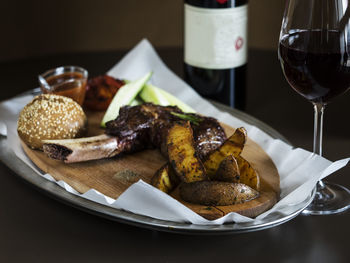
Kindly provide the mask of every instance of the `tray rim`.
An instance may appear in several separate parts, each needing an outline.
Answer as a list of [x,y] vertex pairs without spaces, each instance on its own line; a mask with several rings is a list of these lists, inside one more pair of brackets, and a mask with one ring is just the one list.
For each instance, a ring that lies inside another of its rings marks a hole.
[[[68,192],[57,184],[42,177],[37,175],[34,171],[15,155],[13,151],[8,146],[6,137],[0,136],[0,160],[8,167],[19,177],[33,186],[38,190],[52,198],[86,212],[118,222],[143,228],[167,232],[187,234],[231,234],[256,231],[274,227],[286,222],[292,219],[301,213],[312,201],[315,194],[315,189],[305,201],[298,205],[295,211],[288,215],[276,216],[269,220],[264,220],[257,224],[247,223],[243,224],[229,223],[221,225],[199,225],[186,222],[180,223],[157,219],[106,206],[86,199]],[[268,125],[248,114],[238,110],[216,102],[210,101],[216,107],[231,114],[236,117],[256,126],[274,138],[279,139],[291,145],[291,144],[285,137]],[[34,89],[15,96],[33,95],[39,93],[41,89]]]

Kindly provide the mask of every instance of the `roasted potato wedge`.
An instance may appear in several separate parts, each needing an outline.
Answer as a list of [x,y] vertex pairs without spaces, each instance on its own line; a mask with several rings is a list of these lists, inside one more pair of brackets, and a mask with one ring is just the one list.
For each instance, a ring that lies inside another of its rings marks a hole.
[[236,157],[237,162],[240,172],[240,178],[239,182],[245,184],[258,191],[259,191],[260,187],[260,178],[257,171],[252,167],[250,163],[241,156],[240,155]]
[[239,155],[242,151],[244,146],[247,139],[247,134],[246,130],[242,127],[236,129],[232,136],[231,136],[216,150],[210,154],[209,155],[204,163],[204,166],[208,175],[210,177],[214,176],[219,167],[220,164],[227,156],[232,155],[235,157]]
[[154,175],[151,180],[151,184],[155,187],[162,191],[166,193],[170,193],[180,182],[180,181],[175,172],[169,164],[170,163],[167,163],[164,165],[159,169],[157,171]]
[[194,145],[193,134],[192,129],[189,122],[177,122],[169,129],[167,139],[167,148],[169,161],[172,167],[181,180],[182,181],[187,183],[206,180],[208,178],[205,172],[204,167],[202,163],[196,155]]
[[230,205],[242,203],[253,199],[259,196],[258,192],[245,184],[224,182],[212,181],[200,181],[202,182],[184,183],[180,184],[180,195],[182,199],[188,202],[197,204],[210,206],[214,205],[215,206]]
[[238,183],[240,182],[240,172],[239,167],[237,161],[234,156],[230,155],[229,155],[221,162],[218,169],[215,174],[214,178],[211,177],[212,180],[223,181],[225,182]]

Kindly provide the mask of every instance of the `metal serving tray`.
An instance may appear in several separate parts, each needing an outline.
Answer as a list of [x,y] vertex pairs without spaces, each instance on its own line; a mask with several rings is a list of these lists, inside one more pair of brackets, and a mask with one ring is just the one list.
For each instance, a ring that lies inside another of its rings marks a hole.
[[[187,234],[229,234],[256,231],[277,226],[290,220],[297,216],[305,208],[311,203],[315,194],[315,189],[312,193],[305,201],[297,205],[293,213],[287,215],[278,214],[274,213],[268,216],[258,223],[251,223],[239,224],[231,223],[220,225],[199,225],[188,223],[178,223],[170,221],[160,220],[145,216],[139,215],[126,211],[113,208],[88,200],[65,191],[62,187],[40,176],[15,155],[9,146],[7,138],[0,136],[0,160],[12,170],[20,177],[33,185],[39,190],[53,198],[74,207],[92,214],[107,218],[119,222],[139,227],[161,231],[182,233]],[[236,117],[241,119],[248,123],[256,126],[274,138],[278,138],[290,144],[285,138],[271,127],[249,115],[240,111],[218,103],[211,102],[218,108],[231,114]],[[19,95],[20,96],[39,93],[38,89],[30,91]]]

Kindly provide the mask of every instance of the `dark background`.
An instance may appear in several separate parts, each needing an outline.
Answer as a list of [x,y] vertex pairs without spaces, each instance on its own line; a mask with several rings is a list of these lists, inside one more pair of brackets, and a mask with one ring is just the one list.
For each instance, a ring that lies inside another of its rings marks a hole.
[[[97,1],[89,0],[52,0],[48,1],[38,0],[25,1],[17,0],[1,0],[0,5],[0,62],[17,58],[40,56],[51,54],[90,51],[106,51],[124,49],[129,49],[143,38],[147,38],[157,47],[182,47],[183,41],[183,0],[101,0]],[[278,0],[249,0],[249,43],[251,47],[267,49],[276,49],[284,5],[284,1]]]

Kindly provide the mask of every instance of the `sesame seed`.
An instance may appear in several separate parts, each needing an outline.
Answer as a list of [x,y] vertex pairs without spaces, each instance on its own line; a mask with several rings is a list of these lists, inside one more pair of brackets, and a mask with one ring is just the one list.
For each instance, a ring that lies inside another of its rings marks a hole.
[[40,140],[45,139],[50,139],[73,138],[76,136],[82,125],[85,121],[86,117],[80,105],[69,98],[57,95],[49,94],[44,94],[34,97],[33,100],[25,106],[21,112],[17,123],[18,127],[18,132],[28,137],[28,142],[33,142],[33,138],[36,138]]

